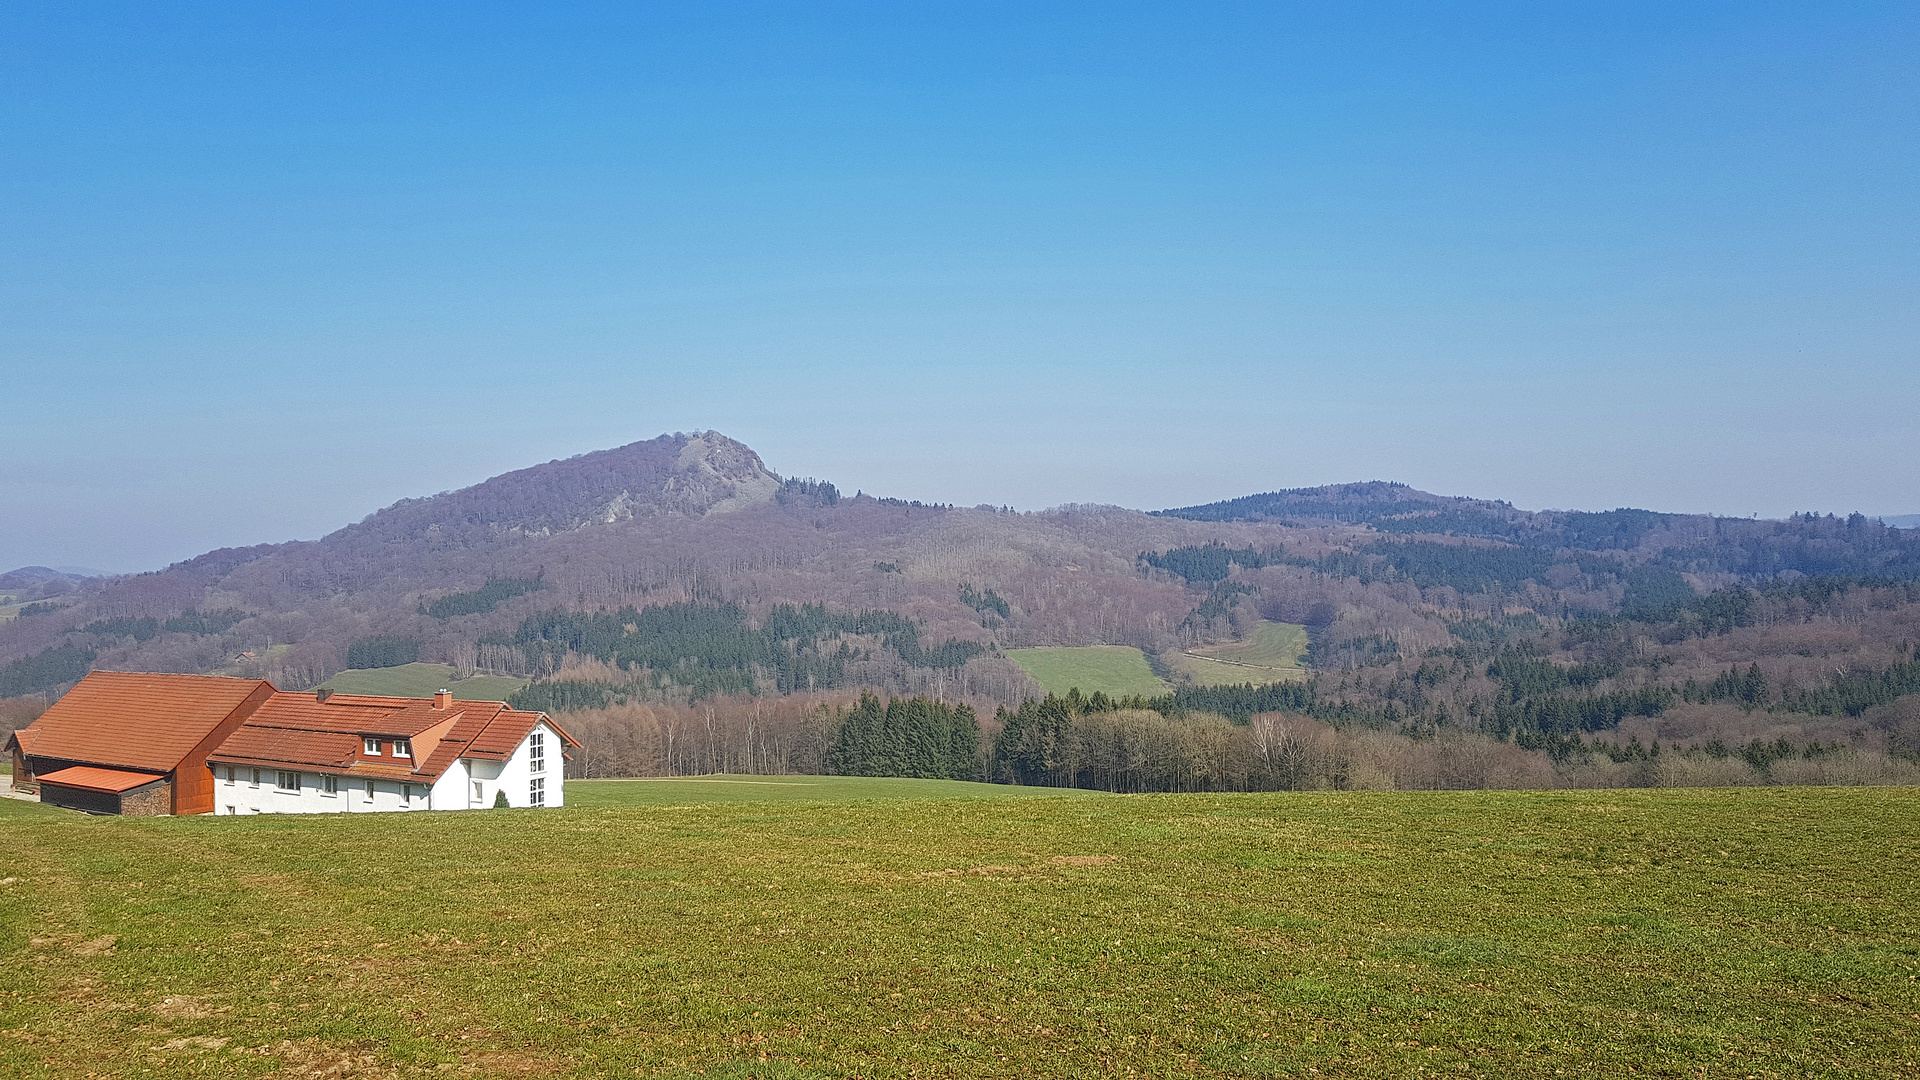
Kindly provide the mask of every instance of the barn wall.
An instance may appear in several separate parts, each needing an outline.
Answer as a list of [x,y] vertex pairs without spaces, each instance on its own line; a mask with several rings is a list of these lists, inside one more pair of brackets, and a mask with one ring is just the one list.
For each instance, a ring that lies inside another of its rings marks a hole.
[[183,815],[215,812],[216,788],[214,774],[206,759],[275,693],[271,684],[263,683],[225,718],[182,759],[173,772],[173,813]]
[[57,784],[42,782],[41,787],[41,803],[97,814],[119,814],[121,805],[120,797],[117,793],[91,791]]
[[156,784],[150,784],[121,794],[119,812],[124,815],[135,816],[162,816],[171,813],[173,804],[172,783],[164,781]]

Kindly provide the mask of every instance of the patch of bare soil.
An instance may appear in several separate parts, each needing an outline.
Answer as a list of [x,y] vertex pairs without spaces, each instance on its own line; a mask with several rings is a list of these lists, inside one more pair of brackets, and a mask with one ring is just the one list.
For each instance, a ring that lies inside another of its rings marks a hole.
[[931,877],[940,877],[964,875],[976,875],[980,876],[1019,873],[1022,869],[1014,866],[991,865],[976,867],[964,870],[958,869],[949,869],[923,872],[920,876]]
[[280,1070],[268,1075],[285,1080],[339,1080],[344,1077],[359,1080],[398,1080],[400,1074],[397,1068],[382,1064],[370,1045],[330,1046],[310,1040],[284,1041],[264,1050],[282,1061]]
[[71,951],[77,956],[92,956],[111,955],[118,940],[117,935],[105,934],[79,943],[73,946]]
[[193,1049],[220,1050],[232,1040],[224,1037],[191,1036],[171,1039],[153,1049],[176,1052]]
[[553,1061],[517,1051],[500,1050],[496,1051],[478,1051],[462,1055],[463,1069],[479,1077],[513,1077],[554,1075],[562,1071],[561,1067]]
[[212,1007],[205,999],[186,995],[175,995],[164,998],[149,1009],[155,1016],[168,1020],[200,1020],[231,1011],[231,1006]]

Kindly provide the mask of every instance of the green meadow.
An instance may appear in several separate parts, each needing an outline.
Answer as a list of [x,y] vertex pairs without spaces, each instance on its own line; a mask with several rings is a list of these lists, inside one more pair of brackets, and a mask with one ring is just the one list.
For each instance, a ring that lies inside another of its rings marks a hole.
[[430,696],[440,689],[447,689],[458,700],[503,700],[527,684],[527,679],[479,675],[461,679],[454,679],[455,668],[447,665],[418,662],[387,668],[349,669],[338,673],[320,686],[342,693],[414,697]]
[[1155,675],[1144,654],[1137,648],[1107,645],[1084,647],[1045,647],[1008,650],[1007,655],[1034,677],[1048,692],[1065,695],[1070,689],[1077,688],[1085,695],[1101,690],[1111,696],[1132,695],[1155,696],[1169,692],[1170,687]]
[[1077,789],[1031,787],[950,780],[829,776],[718,775],[712,776],[604,780],[568,780],[565,791],[569,807],[606,808],[745,802],[825,802],[878,799],[898,801],[963,798],[996,798],[1093,797],[1095,793]]
[[992,790],[917,781],[838,781],[755,799],[744,776],[693,781],[569,784],[567,809],[365,816],[150,819],[93,818],[1,799],[0,935],[10,975],[0,993],[0,1076],[158,1076],[1281,1077],[1557,1076],[1876,1077],[1920,1075],[1920,791],[1908,788],[1137,796]]
[[1309,645],[1307,628],[1302,625],[1263,621],[1241,641],[1162,654],[1166,664],[1202,685],[1266,684],[1306,677],[1304,657]]

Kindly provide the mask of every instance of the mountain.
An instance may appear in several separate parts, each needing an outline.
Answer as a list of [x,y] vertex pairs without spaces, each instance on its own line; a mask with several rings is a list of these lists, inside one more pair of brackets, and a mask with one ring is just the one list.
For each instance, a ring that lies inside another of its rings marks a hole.
[[27,566],[0,575],[0,589],[24,589],[40,587],[52,582],[65,583],[77,583],[93,575],[72,573],[41,566]]
[[484,544],[500,535],[545,536],[647,516],[699,517],[768,503],[776,497],[783,483],[750,448],[715,432],[671,435],[518,470],[454,492],[399,502],[325,538],[322,543],[352,548],[410,542],[457,547]]
[[0,603],[13,603],[22,604],[62,597],[89,589],[97,584],[100,575],[83,574],[41,566],[27,566],[0,575]]
[[[0,695],[56,695],[91,668],[222,673],[270,678],[285,689],[314,686],[346,668],[424,661],[535,680],[530,704],[558,709],[627,699],[677,704],[718,695],[871,688],[1013,705],[1039,690],[1006,650],[1044,645],[1133,645],[1173,681],[1196,677],[1183,652],[1248,639],[1266,621],[1308,628],[1310,683],[1288,702],[1342,722],[1427,731],[1470,723],[1506,739],[1614,729],[1634,718],[1699,715],[1727,736],[1761,722],[1728,718],[1733,700],[1861,715],[1920,678],[1920,534],[1856,514],[1765,521],[1643,511],[1537,511],[1380,481],[1273,492],[1153,513],[1081,504],[1032,514],[842,495],[831,483],[780,477],[747,446],[714,432],[676,434],[515,471],[457,491],[402,501],[316,540],[213,551],[153,573],[85,581],[30,567],[8,577],[62,595],[58,603],[24,604],[0,629]],[[1243,716],[1261,697],[1228,708]]]
[[1920,529],[1920,514],[1884,516],[1880,519],[1889,526],[1901,528]]
[[1688,573],[1727,574],[1742,578],[1770,577],[1781,573],[1875,575],[1909,578],[1920,573],[1920,542],[1889,530],[1899,520],[1871,519],[1857,512],[1845,518],[1802,513],[1781,522],[1667,513],[1628,508],[1605,511],[1526,511],[1505,502],[1429,494],[1396,482],[1371,482],[1269,492],[1213,503],[1159,511],[1157,515],[1201,522],[1363,526],[1377,533],[1410,538],[1418,536],[1485,539],[1536,549],[1593,552],[1632,552]]

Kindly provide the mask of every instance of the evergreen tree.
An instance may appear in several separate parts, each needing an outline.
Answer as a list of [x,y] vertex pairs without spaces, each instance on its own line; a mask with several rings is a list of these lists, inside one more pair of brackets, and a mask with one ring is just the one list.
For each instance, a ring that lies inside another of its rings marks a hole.
[[922,696],[881,702],[872,692],[863,692],[857,705],[843,716],[826,760],[830,772],[841,775],[974,779],[978,776],[980,735],[977,719],[969,705],[950,705]]

